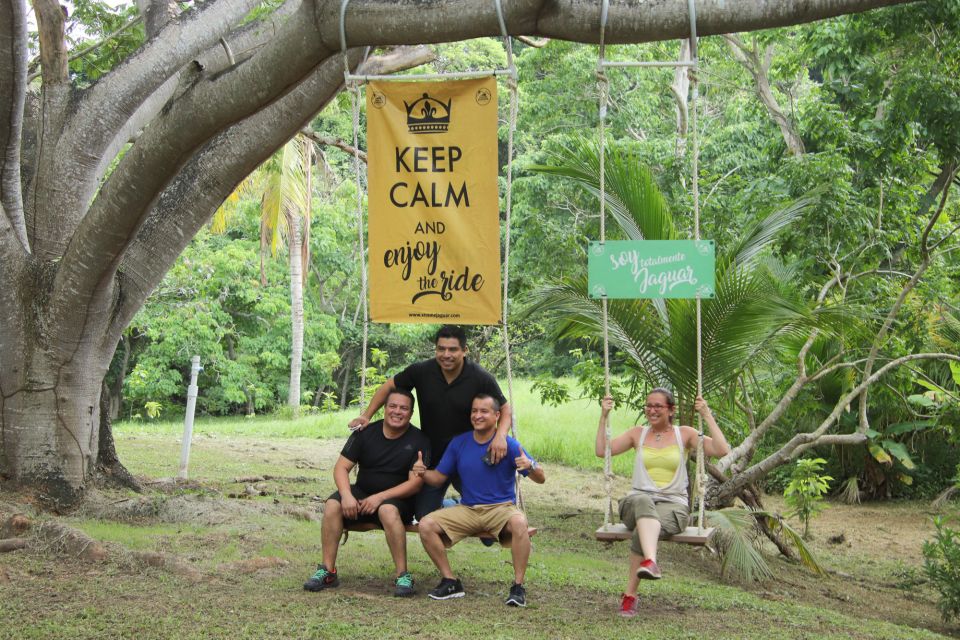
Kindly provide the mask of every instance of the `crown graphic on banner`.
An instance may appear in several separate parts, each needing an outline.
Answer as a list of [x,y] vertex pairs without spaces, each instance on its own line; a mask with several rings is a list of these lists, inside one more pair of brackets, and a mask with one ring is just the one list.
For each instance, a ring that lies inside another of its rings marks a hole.
[[409,104],[404,100],[407,116],[408,131],[413,134],[436,133],[446,133],[449,127],[452,98],[448,100],[446,104],[434,98],[430,97],[428,93],[424,93],[422,97]]

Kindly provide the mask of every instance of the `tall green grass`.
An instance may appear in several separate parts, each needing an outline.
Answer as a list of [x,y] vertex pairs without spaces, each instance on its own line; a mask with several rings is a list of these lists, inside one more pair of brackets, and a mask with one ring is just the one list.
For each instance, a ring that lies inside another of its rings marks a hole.
[[[558,407],[543,405],[529,380],[515,380],[513,386],[513,405],[516,416],[516,429],[518,438],[531,455],[540,460],[583,469],[602,471],[604,461],[594,455],[594,446],[599,417],[599,404],[594,400],[573,400]],[[194,436],[268,438],[346,438],[348,434],[346,424],[359,413],[355,407],[344,411],[301,417],[297,419],[284,419],[274,416],[258,416],[251,418],[221,418],[197,417],[194,426]],[[183,432],[183,421],[123,421],[114,425],[115,434],[121,437],[141,435],[166,436],[172,439],[179,438]],[[633,413],[614,412],[612,422],[615,435],[633,425],[636,417]],[[614,458],[614,471],[622,476],[632,474],[633,457],[630,453]],[[501,381],[506,394],[506,383]]]

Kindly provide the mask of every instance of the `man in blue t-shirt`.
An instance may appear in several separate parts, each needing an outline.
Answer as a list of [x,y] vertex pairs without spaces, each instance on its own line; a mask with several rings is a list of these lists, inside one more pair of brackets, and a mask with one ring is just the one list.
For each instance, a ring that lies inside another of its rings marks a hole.
[[481,394],[474,398],[471,410],[472,432],[464,433],[453,438],[436,468],[431,471],[419,456],[412,472],[432,486],[444,485],[453,474],[459,476],[462,484],[460,505],[432,512],[420,521],[419,532],[425,550],[442,575],[441,583],[428,594],[430,598],[440,600],[463,597],[465,593],[461,582],[452,572],[446,555],[445,542],[452,546],[465,537],[485,533],[503,538],[508,535],[512,538],[511,550],[515,575],[506,603],[511,606],[526,606],[523,583],[530,552],[530,542],[526,517],[516,506],[515,471],[541,484],[546,480],[541,466],[528,455],[517,440],[507,437],[507,455],[494,464],[488,448],[490,441],[495,437],[500,416],[500,404],[493,396]]

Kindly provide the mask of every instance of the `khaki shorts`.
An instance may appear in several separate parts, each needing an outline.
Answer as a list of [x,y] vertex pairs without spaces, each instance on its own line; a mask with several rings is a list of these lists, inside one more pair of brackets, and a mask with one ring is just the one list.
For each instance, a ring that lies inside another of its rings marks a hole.
[[437,523],[449,539],[452,545],[467,537],[475,535],[479,533],[488,532],[498,537],[511,518],[516,515],[523,515],[514,503],[499,503],[501,504],[471,506],[459,505],[435,511],[425,516],[424,520],[430,519]]
[[681,532],[687,525],[689,510],[687,506],[677,503],[661,501],[655,503],[650,496],[642,494],[630,494],[619,501],[619,513],[621,520],[633,533],[631,541],[631,551],[642,556],[638,532],[636,530],[637,519],[653,518],[658,520],[661,524],[660,539],[666,538]]

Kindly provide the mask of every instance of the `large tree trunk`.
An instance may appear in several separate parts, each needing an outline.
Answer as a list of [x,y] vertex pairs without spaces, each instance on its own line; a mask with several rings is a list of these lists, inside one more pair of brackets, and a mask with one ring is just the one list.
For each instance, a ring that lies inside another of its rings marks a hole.
[[[38,307],[39,299],[23,308],[8,307],[0,344],[0,386],[3,390],[2,411],[2,443],[3,455],[0,459],[0,472],[20,483],[35,486],[53,507],[69,506],[82,494],[94,467],[98,450],[101,384],[115,347],[66,327],[50,326],[43,321],[47,310]],[[88,319],[75,318],[76,326],[81,328]]]
[[[81,496],[93,471],[98,442],[100,385],[121,334],[176,258],[239,181],[302,128],[342,88],[344,63],[339,44],[339,2],[332,0],[288,0],[273,13],[243,24],[259,0],[206,0],[173,19],[175,4],[161,0],[143,0],[139,5],[149,9],[150,39],[136,52],[87,88],[72,87],[67,71],[62,18],[56,0],[33,0],[41,33],[42,87],[38,95],[27,91],[27,8],[24,0],[4,0],[0,2],[0,416],[0,474],[19,484],[35,486],[53,503],[67,505]],[[499,35],[499,21],[488,0],[436,0],[410,12],[408,2],[365,0],[349,6],[347,66],[360,63],[363,46],[435,42]],[[698,28],[705,35],[788,25],[900,3],[905,0],[784,0],[778,3],[697,1]],[[509,33],[593,42],[599,37],[597,2],[582,0],[517,0],[504,7]],[[689,29],[686,1],[639,3],[612,1],[606,42],[637,42],[687,37]],[[372,75],[404,67],[415,55],[376,59],[363,71]],[[119,161],[117,153],[142,129]]]

